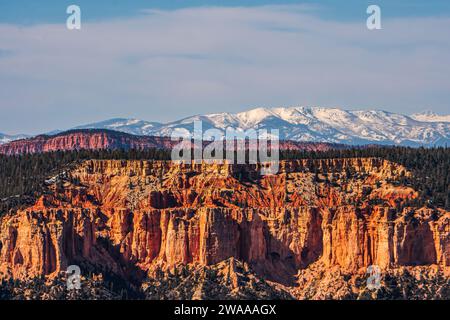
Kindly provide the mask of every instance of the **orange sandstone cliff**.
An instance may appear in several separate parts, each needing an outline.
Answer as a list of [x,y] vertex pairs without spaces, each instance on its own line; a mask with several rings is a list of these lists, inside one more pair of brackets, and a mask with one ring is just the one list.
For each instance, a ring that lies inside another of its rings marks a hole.
[[424,268],[449,275],[450,259],[450,213],[441,209],[409,207],[408,202],[419,195],[409,187],[394,186],[391,182],[401,175],[410,174],[404,167],[381,159],[294,160],[281,162],[279,174],[259,177],[257,165],[201,164],[182,164],[160,161],[137,161],[95,160],[85,161],[69,171],[48,181],[48,192],[39,198],[33,206],[3,215],[0,219],[0,271],[3,277],[23,279],[44,275],[51,277],[66,270],[68,265],[75,264],[97,268],[138,283],[151,276],[158,270],[174,270],[182,264],[201,268],[217,265],[230,258],[243,263],[260,277],[285,288],[296,298],[329,298],[330,281],[321,293],[310,294],[303,289],[334,272],[344,275],[364,275],[369,265],[378,265],[382,271]]

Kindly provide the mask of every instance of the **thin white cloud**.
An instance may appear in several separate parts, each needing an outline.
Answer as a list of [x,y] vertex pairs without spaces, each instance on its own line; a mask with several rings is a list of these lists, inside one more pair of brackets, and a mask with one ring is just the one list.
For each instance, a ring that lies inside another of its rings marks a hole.
[[38,132],[116,116],[138,117],[158,121],[172,120],[192,114],[221,111],[235,111],[257,106],[297,105],[302,104],[363,108],[374,107],[407,113],[433,107],[438,112],[446,112],[450,95],[450,40],[441,30],[450,30],[450,18],[409,18],[382,21],[383,30],[372,31],[366,30],[364,18],[359,22],[324,21],[311,13],[312,8],[297,6],[265,6],[256,7],[224,8],[220,7],[183,9],[171,11],[152,10],[141,16],[133,18],[82,24],[82,31],[68,31],[64,24],[52,25],[20,26],[0,24],[0,53],[0,73],[0,112],[5,116],[0,119],[0,131],[16,132],[21,131]]

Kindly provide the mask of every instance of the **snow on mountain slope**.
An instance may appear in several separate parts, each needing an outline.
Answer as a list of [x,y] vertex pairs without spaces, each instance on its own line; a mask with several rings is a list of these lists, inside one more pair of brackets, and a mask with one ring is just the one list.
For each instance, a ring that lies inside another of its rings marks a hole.
[[439,115],[435,113],[430,111],[425,111],[427,112],[413,114],[411,117],[412,118],[419,121],[428,122],[450,122],[450,115]]
[[162,125],[156,122],[150,122],[141,120],[133,119],[115,118],[108,120],[104,121],[75,127],[74,129],[107,129],[119,131],[131,134],[140,135],[151,135],[152,132],[157,129]]
[[23,139],[29,137],[29,136],[21,134],[17,135],[9,135],[1,133],[0,134],[0,145],[3,144],[16,140]]
[[7,143],[11,141],[12,140],[7,137],[7,136],[0,133],[0,144],[2,144]]
[[418,117],[412,117],[380,110],[367,110],[353,111],[336,108],[308,107],[297,107],[257,108],[245,112],[233,113],[219,113],[193,116],[176,121],[164,124],[133,119],[114,119],[82,126],[76,128],[98,128],[109,129],[142,135],[169,136],[174,132],[185,134],[193,131],[193,121],[202,121],[203,130],[214,128],[224,132],[227,127],[239,128],[243,130],[254,129],[279,129],[281,139],[301,141],[326,142],[352,144],[389,144],[419,146],[445,145],[450,142],[450,122],[423,121]]

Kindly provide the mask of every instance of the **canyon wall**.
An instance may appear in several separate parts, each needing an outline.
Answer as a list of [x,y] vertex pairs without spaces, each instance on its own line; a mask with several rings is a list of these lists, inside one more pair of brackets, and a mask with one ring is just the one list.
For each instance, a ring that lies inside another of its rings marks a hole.
[[3,215],[0,221],[0,270],[4,276],[19,278],[57,274],[71,264],[84,263],[104,269],[126,278],[142,279],[156,268],[169,268],[182,264],[211,265],[232,257],[244,262],[265,278],[287,285],[294,283],[297,272],[315,263],[322,263],[326,268],[337,267],[348,273],[365,273],[367,266],[376,264],[385,270],[402,266],[435,266],[447,272],[450,266],[450,212],[439,209],[415,208],[407,205],[407,201],[418,197],[417,192],[409,187],[394,186],[391,181],[400,176],[410,174],[405,168],[382,159],[369,158],[365,159],[301,160],[281,162],[278,175],[258,176],[259,167],[255,165],[201,164],[179,164],[161,161],[133,161],[95,160],[85,161],[67,174],[55,177],[46,194],[40,197],[33,206]]
[[[125,150],[136,149],[142,150],[147,149],[170,149],[179,143],[176,139],[172,141],[170,137],[149,136],[138,136],[116,131],[99,129],[84,129],[80,130],[73,130],[53,135],[41,135],[31,138],[18,140],[0,145],[0,154],[9,155],[28,154],[57,151],[86,150],[113,149],[117,150],[121,149]],[[280,149],[319,151],[325,151],[334,148],[343,148],[343,146],[334,144],[316,142],[301,142],[284,140],[279,142]],[[209,144],[208,140],[204,140],[203,145]]]
[[86,149],[92,150],[105,149],[137,149],[160,148],[170,148],[174,145],[169,138],[159,137],[136,136],[124,133],[107,130],[75,130],[51,136],[47,135],[41,135],[31,138],[13,141],[0,146],[0,154],[13,155],[31,153],[38,153],[56,151],[62,151]]

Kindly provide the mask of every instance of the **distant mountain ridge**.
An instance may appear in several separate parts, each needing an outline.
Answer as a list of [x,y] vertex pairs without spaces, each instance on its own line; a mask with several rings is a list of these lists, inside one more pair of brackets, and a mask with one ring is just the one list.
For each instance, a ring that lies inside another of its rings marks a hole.
[[72,130],[54,135],[41,135],[31,138],[18,140],[7,143],[0,146],[0,154],[10,155],[38,153],[53,151],[64,151],[86,149],[92,150],[105,149],[139,149],[162,148],[170,148],[173,143],[169,138],[161,137],[138,136],[116,131],[96,129],[84,130]]
[[[169,150],[180,142],[176,140],[172,141],[169,137],[147,136],[141,136],[105,129],[75,129],[53,135],[40,135],[35,137],[13,141],[0,145],[0,154],[9,155],[29,154],[55,151],[92,150],[108,149],[113,150],[121,149],[125,150],[136,149],[142,150],[149,149],[164,149]],[[337,148],[343,148],[346,146],[326,143],[285,141],[280,141],[280,149],[302,150],[313,151],[324,151]],[[205,146],[209,142],[204,142]]]
[[[254,129],[278,129],[280,133],[280,139],[303,142],[322,142],[354,145],[377,144],[385,145],[422,146],[439,146],[450,145],[450,115],[438,115],[431,112],[417,113],[410,116],[379,110],[347,110],[336,108],[308,107],[295,107],[258,108],[243,112],[231,113],[226,112],[192,116],[176,121],[166,123],[152,122],[138,119],[116,118],[75,127],[72,129],[104,129],[118,131],[134,135],[147,136],[170,137],[172,133],[187,135],[193,132],[193,121],[202,121],[203,131],[213,128],[224,132],[227,127],[239,128],[243,130]],[[0,134],[0,144],[19,139],[25,136],[9,136]],[[62,131],[56,130],[51,134],[57,134]]]
[[443,146],[450,142],[450,116],[439,116],[434,114],[426,113],[409,116],[378,110],[367,110],[353,111],[336,108],[306,107],[295,107],[283,108],[258,108],[238,113],[218,113],[192,116],[177,121],[166,123],[151,122],[134,119],[126,119],[118,118],[76,127],[76,129],[94,128],[109,129],[140,135],[169,136],[174,132],[181,134],[188,134],[193,131],[193,122],[197,120],[203,122],[203,130],[214,128],[224,132],[227,127],[239,128],[246,130],[251,128],[258,129],[280,129],[280,139],[286,140],[337,143],[354,145],[369,144],[420,146]]
[[420,113],[416,113],[410,116],[412,118],[418,121],[429,122],[450,122],[450,115],[439,115],[431,111],[427,111]]
[[16,140],[23,139],[28,137],[30,136],[22,134],[14,135],[9,135],[1,133],[0,134],[0,145],[6,143]]

